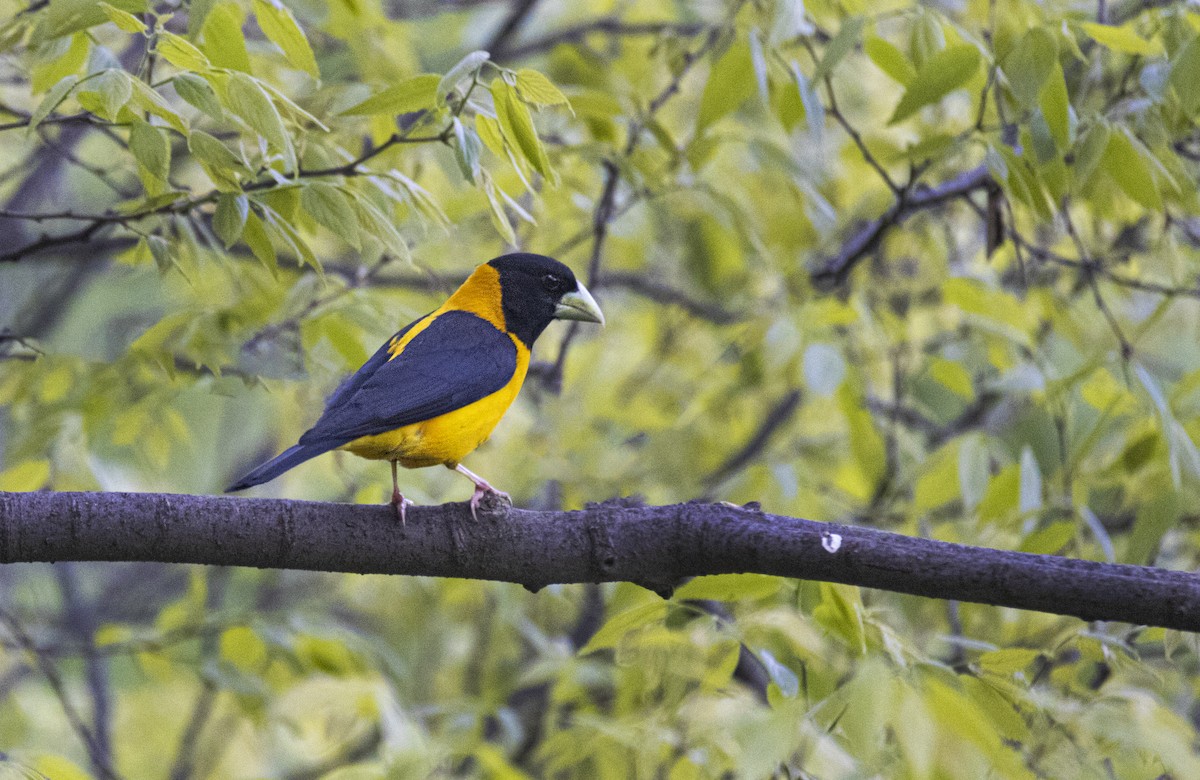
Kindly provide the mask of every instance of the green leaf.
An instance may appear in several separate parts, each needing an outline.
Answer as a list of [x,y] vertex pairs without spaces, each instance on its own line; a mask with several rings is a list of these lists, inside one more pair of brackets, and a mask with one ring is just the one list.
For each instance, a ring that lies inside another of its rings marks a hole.
[[224,113],[216,94],[207,80],[193,73],[180,73],[171,81],[180,98],[218,122],[222,122],[224,118]]
[[839,30],[825,47],[823,55],[815,70],[812,78],[813,82],[819,82],[832,73],[839,63],[858,45],[865,23],[865,17],[853,17],[844,21]]
[[916,76],[906,90],[888,124],[895,124],[909,117],[925,106],[939,101],[952,91],[964,85],[975,75],[981,60],[979,52],[973,45],[961,44],[946,48],[931,57],[918,71]]
[[253,7],[256,18],[265,35],[282,50],[289,63],[295,68],[305,71],[315,79],[320,79],[320,73],[312,49],[291,11],[278,0],[253,0]]
[[65,99],[79,81],[79,77],[74,75],[68,75],[55,84],[51,88],[43,99],[32,113],[28,127],[30,131],[36,129]]
[[1171,63],[1169,82],[1179,99],[1184,112],[1189,116],[1194,116],[1200,109],[1200,36],[1192,38],[1189,42],[1174,58]]
[[407,243],[396,229],[392,220],[387,218],[383,213],[359,193],[349,192],[354,202],[357,220],[363,236],[368,236],[379,242],[382,247],[396,257],[411,261],[411,251]]
[[536,170],[553,183],[557,183],[557,175],[551,166],[544,148],[536,133],[529,110],[524,103],[517,98],[515,90],[501,78],[493,79],[491,87],[498,119],[507,139],[513,141],[522,154]]
[[1088,22],[1080,23],[1081,29],[1091,38],[1107,48],[1126,53],[1144,56],[1158,54],[1160,47],[1138,35],[1129,24],[1120,27]]
[[294,170],[296,166],[293,148],[278,110],[266,92],[254,78],[239,72],[234,72],[229,75],[226,91],[226,107],[233,113],[240,117],[274,148],[284,154],[290,170]]
[[1150,154],[1141,144],[1135,141],[1126,129],[1122,128],[1111,133],[1100,164],[1126,195],[1139,204],[1154,211],[1159,211],[1162,207],[1162,199],[1152,173],[1151,166],[1147,158]]
[[901,50],[883,38],[876,36],[871,36],[864,41],[864,51],[874,64],[887,75],[902,85],[907,86],[915,79],[917,72],[916,68]]
[[179,114],[175,112],[163,97],[141,79],[130,79],[133,89],[135,99],[142,109],[157,116],[183,135],[187,135],[189,131],[187,124]]
[[138,162],[150,175],[163,182],[167,180],[170,172],[171,152],[170,144],[164,132],[137,118],[132,124],[130,134],[129,149]]
[[133,94],[132,78],[123,71],[115,69],[107,69],[80,83],[75,92],[76,99],[84,109],[110,121],[116,121],[120,111],[129,101]]
[[468,76],[474,76],[491,55],[487,51],[477,50],[468,54],[452,67],[444,76],[440,78],[435,91],[436,105],[440,106],[444,104],[448,95],[457,87],[458,83]]
[[498,157],[503,157],[505,153],[505,148],[503,132],[497,120],[482,114],[477,114],[475,118],[475,125],[477,134],[487,148]]
[[1005,60],[1003,69],[1013,95],[1021,106],[1027,109],[1035,106],[1042,92],[1043,86],[1058,62],[1058,52],[1056,38],[1051,32],[1041,27],[1035,27],[1023,36],[1017,45]]
[[220,2],[207,14],[202,27],[203,49],[213,64],[218,67],[250,73],[251,67],[245,43],[243,28],[245,15],[240,5],[229,2]]
[[440,78],[435,74],[422,74],[401,82],[341,112],[342,115],[393,115],[434,108],[436,104],[436,93]]
[[68,75],[77,75],[86,63],[91,45],[89,36],[83,34],[78,34],[52,42],[43,47],[32,73],[31,87],[34,94],[44,91]]
[[127,11],[115,7],[105,2],[100,2],[99,7],[108,18],[120,29],[125,32],[132,33],[145,33],[148,28],[142,20]]
[[478,180],[480,169],[479,157],[482,151],[482,143],[475,131],[464,124],[459,117],[454,117],[452,124],[456,143],[454,147],[456,161],[465,179],[469,182],[474,183]]
[[316,221],[344,240],[356,249],[361,249],[362,245],[359,230],[359,220],[354,203],[338,186],[323,182],[311,182],[301,189],[300,204]]
[[1045,82],[1039,100],[1039,105],[1046,123],[1059,151],[1064,151],[1070,148],[1074,140],[1074,127],[1070,103],[1070,97],[1061,66],[1056,61],[1054,67]]
[[800,688],[798,676],[789,668],[777,660],[772,653],[765,649],[761,649],[756,653],[764,667],[767,671],[772,683],[776,685],[783,696],[787,698],[795,698],[799,693]]
[[668,602],[661,600],[655,600],[628,609],[610,617],[604,624],[579,651],[579,655],[586,655],[601,649],[614,647],[628,634],[642,627],[661,622],[668,611]]
[[216,138],[202,131],[196,130],[190,134],[188,141],[190,151],[219,190],[223,192],[240,192],[238,173],[242,167],[241,162],[232,151]]
[[1005,648],[984,653],[979,656],[978,663],[981,670],[986,673],[1003,676],[1012,676],[1027,669],[1032,663],[1043,655],[1042,651],[1033,649],[1021,648]]
[[146,241],[160,274],[165,274],[173,268],[178,268],[178,264],[172,254],[170,244],[162,237],[158,235],[148,235],[144,240]]
[[257,259],[266,267],[273,272],[277,270],[277,254],[261,220],[252,210],[247,216],[241,238],[251,250]]
[[825,121],[825,110],[818,93],[813,87],[811,82],[804,74],[797,63],[793,61],[790,66],[790,71],[793,77],[804,111],[806,125],[816,144],[820,145],[823,134]]
[[734,42],[714,64],[702,94],[697,116],[697,134],[701,133],[713,123],[741,106],[756,91],[752,60],[748,44],[740,40]]
[[184,71],[207,71],[212,65],[203,52],[183,37],[167,32],[159,32],[156,52],[171,64]]
[[1051,524],[1028,535],[1022,542],[1018,551],[1040,554],[1057,554],[1074,539],[1076,531],[1075,523],[1070,521],[1059,521]]
[[232,247],[241,237],[249,215],[249,199],[243,194],[222,193],[218,198],[213,220],[213,230],[223,243],[226,249]]
[[772,597],[782,588],[783,582],[782,578],[760,574],[721,574],[694,578],[675,591],[672,597],[676,600],[706,600],[727,601],[750,600]]
[[930,367],[930,375],[943,386],[964,400],[971,401],[975,396],[972,379],[969,371],[959,362],[942,358],[935,358]]
[[570,106],[568,99],[546,76],[535,70],[526,68],[516,71],[516,88],[522,100],[528,103],[540,106],[565,105]]
[[515,232],[509,219],[503,207],[502,201],[497,192],[497,188],[490,178],[485,176],[483,180],[483,188],[488,201],[491,220],[497,231],[509,245],[516,246]]

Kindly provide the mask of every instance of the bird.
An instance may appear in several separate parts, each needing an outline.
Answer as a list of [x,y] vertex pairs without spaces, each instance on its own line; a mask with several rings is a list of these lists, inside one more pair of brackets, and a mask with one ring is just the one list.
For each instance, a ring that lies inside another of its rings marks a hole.
[[325,452],[342,449],[364,458],[390,461],[393,481],[392,504],[402,525],[411,502],[400,493],[397,467],[416,468],[443,465],[462,474],[475,484],[470,506],[474,518],[481,498],[491,493],[511,503],[511,498],[465,467],[461,461],[487,439],[518,394],[526,375],[534,342],[554,319],[605,324],[605,318],[594,297],[565,264],[544,255],[520,252],[502,255],[478,266],[443,305],[399,330],[329,396],[322,414],[297,443],[249,472],[225,491],[234,492],[270,481],[288,470]]

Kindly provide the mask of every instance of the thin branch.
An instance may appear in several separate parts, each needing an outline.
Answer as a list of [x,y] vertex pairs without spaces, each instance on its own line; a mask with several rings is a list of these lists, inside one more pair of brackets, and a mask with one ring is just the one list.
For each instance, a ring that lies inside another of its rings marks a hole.
[[[101,228],[112,225],[126,226],[130,223],[157,216],[187,214],[204,205],[215,201],[221,192],[214,189],[205,194],[126,214],[111,211],[102,213],[84,214],[71,211],[45,212],[0,211],[0,218],[18,219],[32,221],[60,220],[90,222],[78,230],[56,236],[44,236],[39,240],[0,255],[0,262],[14,262],[52,248],[89,241]],[[379,146],[342,165],[319,169],[297,169],[289,180],[335,176],[352,176],[369,175],[361,166],[397,144],[446,143],[450,137],[451,127],[434,136],[408,136],[395,134]],[[266,190],[282,185],[274,177],[266,177],[243,185],[242,192],[253,192]]]
[[0,494],[0,562],[41,562],[75,560],[146,561],[469,578],[513,582],[535,590],[552,583],[629,581],[668,595],[685,578],[707,574],[745,572],[836,582],[926,596],[1200,632],[1200,580],[1193,573],[966,546],[854,526],[793,518],[722,504],[693,503],[668,506],[629,506],[627,502],[603,503],[572,512],[520,510],[485,501],[482,518],[474,522],[468,502],[411,508],[405,525],[398,525],[390,505],[352,505],[282,500],[158,494],[36,492]]
[[1069,211],[1069,204],[1064,204],[1060,212],[1068,232],[1074,244],[1082,262],[1082,273],[1092,292],[1094,301],[1103,315],[1119,344],[1122,360],[1127,361],[1133,356],[1134,348],[1125,335],[1114,314],[1104,298],[1096,279],[1096,269],[1097,265],[1088,251],[1077,231]]
[[96,652],[95,635],[97,627],[93,609],[82,601],[74,563],[64,562],[55,566],[67,629],[82,644],[88,690],[92,703],[92,735],[95,750],[89,751],[93,767],[101,775],[113,775],[112,740],[111,732],[112,720],[112,707],[107,665],[102,657]]
[[850,273],[858,263],[877,247],[888,230],[919,211],[939,206],[945,202],[964,197],[989,185],[991,178],[986,166],[981,166],[961,174],[935,187],[914,190],[897,199],[883,215],[863,225],[843,244],[836,254],[818,263],[818,267],[812,273],[812,280],[818,287],[829,288],[843,284]]
[[488,51],[493,58],[502,58],[506,53],[509,42],[518,32],[525,23],[539,0],[514,0],[510,10],[483,48]]
[[82,741],[96,771],[105,780],[120,780],[104,758],[95,737],[68,696],[64,682],[55,665],[49,658],[39,653],[36,644],[17,618],[6,610],[0,608],[0,622],[22,648],[31,655],[38,669],[46,679],[57,699],[71,728]]
[[704,498],[711,499],[721,484],[757,460],[770,442],[777,430],[788,423],[799,407],[802,396],[800,390],[791,390],[775,404],[763,419],[758,428],[742,448],[736,452],[702,481],[706,488]]
[[603,34],[613,38],[654,36],[668,33],[683,36],[692,36],[704,31],[705,25],[697,23],[669,22],[651,22],[645,23],[625,22],[616,17],[604,17],[564,28],[527,41],[519,45],[509,47],[498,53],[492,48],[493,59],[514,60],[525,58],[548,51],[561,44],[580,43],[592,34]]

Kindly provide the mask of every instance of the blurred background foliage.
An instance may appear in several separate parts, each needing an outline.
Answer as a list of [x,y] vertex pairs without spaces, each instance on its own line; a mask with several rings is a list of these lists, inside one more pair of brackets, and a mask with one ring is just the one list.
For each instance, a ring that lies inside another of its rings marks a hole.
[[[434,307],[475,265],[514,247],[559,256],[589,282],[608,314],[606,331],[550,329],[521,399],[469,465],[531,507],[560,507],[632,494],[654,503],[704,498],[761,502],[769,511],[995,547],[1191,569],[1197,560],[1200,399],[1199,14],[1187,2],[766,0],[735,2],[292,0],[0,0],[0,490],[141,490],[212,493],[305,430],[336,383],[398,327]],[[631,585],[551,587],[535,594],[497,583],[162,566],[64,564],[0,569],[0,776],[68,778],[749,777],[1200,777],[1197,642],[1189,635],[751,575],[696,579],[668,600]],[[388,495],[388,468],[338,454],[307,463],[256,494],[377,503]],[[440,468],[404,473],[404,492],[421,504],[466,499],[468,483]]]

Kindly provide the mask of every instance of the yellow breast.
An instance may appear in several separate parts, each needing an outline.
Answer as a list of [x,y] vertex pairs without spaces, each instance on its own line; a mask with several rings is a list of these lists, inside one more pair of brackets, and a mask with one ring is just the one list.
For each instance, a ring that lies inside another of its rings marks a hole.
[[443,464],[453,467],[486,440],[518,394],[527,372],[531,353],[519,340],[510,335],[517,347],[517,368],[508,384],[488,396],[461,408],[424,421],[399,428],[385,433],[361,437],[339,448],[368,459],[396,460],[408,469]]

